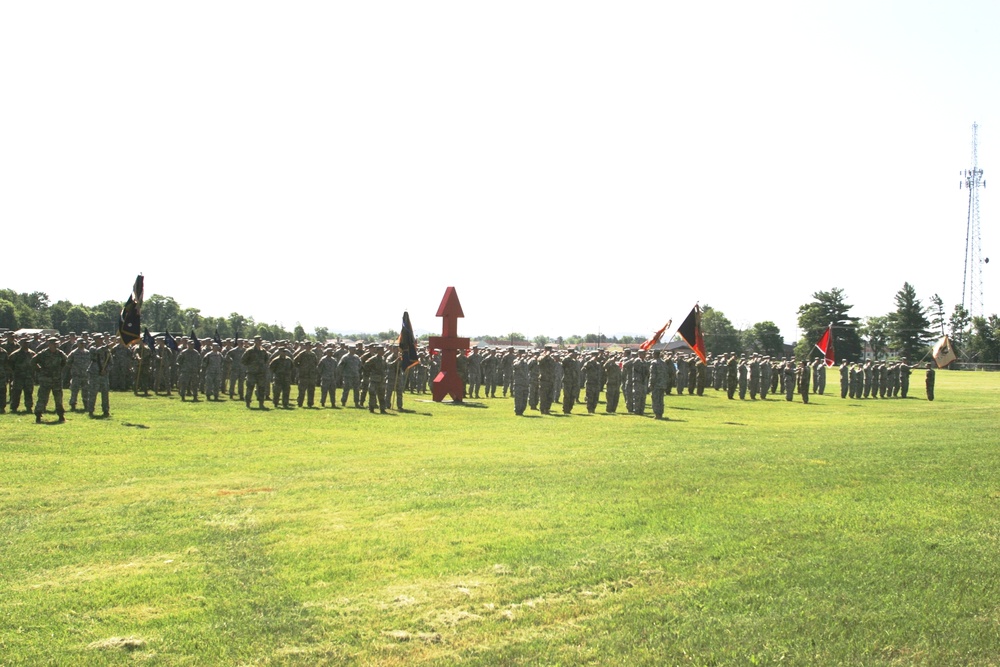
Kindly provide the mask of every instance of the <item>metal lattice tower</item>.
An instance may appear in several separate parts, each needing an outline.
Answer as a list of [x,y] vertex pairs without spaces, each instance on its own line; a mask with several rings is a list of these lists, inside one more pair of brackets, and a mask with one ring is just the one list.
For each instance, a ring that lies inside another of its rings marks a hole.
[[962,304],[971,316],[983,316],[982,257],[980,233],[979,186],[986,187],[982,169],[978,165],[978,123],[972,125],[972,162],[971,169],[960,172],[964,179],[960,184],[960,189],[963,183],[969,194],[964,271],[963,272],[963,291]]

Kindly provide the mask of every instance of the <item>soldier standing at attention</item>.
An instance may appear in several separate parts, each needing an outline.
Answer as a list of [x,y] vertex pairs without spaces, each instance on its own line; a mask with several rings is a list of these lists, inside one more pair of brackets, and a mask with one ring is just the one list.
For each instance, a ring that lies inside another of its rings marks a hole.
[[646,359],[646,352],[640,349],[638,353],[638,358],[634,360],[632,368],[633,378],[633,413],[639,415],[644,415],[645,411],[646,395],[649,379],[649,363]]
[[793,399],[795,388],[796,373],[794,363],[790,360],[786,360],[782,374],[784,384],[786,400],[787,401],[791,402]]
[[539,382],[539,407],[542,414],[549,414],[553,400],[553,395],[555,379],[555,370],[557,363],[552,353],[551,348],[546,347],[544,351],[540,356],[538,360]]
[[88,403],[87,391],[88,392],[89,369],[91,362],[91,351],[86,346],[86,340],[82,336],[76,340],[76,347],[68,353],[67,362],[70,379],[70,398],[69,403],[71,411],[76,412],[78,398],[85,407]]
[[164,392],[167,396],[171,395],[171,378],[173,363],[173,352],[166,346],[164,338],[158,338],[156,345],[154,379],[153,381],[154,393]]
[[563,370],[563,383],[564,381],[562,410],[564,414],[570,414],[578,393],[576,388],[579,383],[578,374],[576,364],[576,355],[575,351],[570,351],[564,358],[561,363]]
[[798,391],[802,398],[802,403],[808,403],[810,386],[811,370],[812,370],[804,359],[800,364],[796,380]]
[[244,400],[245,367],[242,364],[242,357],[245,351],[243,340],[237,340],[232,348],[225,354],[230,364],[229,385],[229,395],[230,399],[234,399],[238,394],[239,400]]
[[89,374],[86,407],[89,416],[93,419],[98,393],[101,397],[102,411],[102,418],[110,417],[109,408],[110,374],[113,360],[112,352],[105,342],[104,334],[95,334],[94,346],[91,350],[91,362],[88,370]]
[[201,357],[198,351],[194,349],[186,338],[181,340],[182,349],[178,356],[179,374],[178,391],[183,402],[190,393],[193,401],[197,401],[199,386],[201,362]]
[[28,338],[22,338],[18,340],[19,347],[10,354],[8,362],[12,377],[12,392],[10,406],[12,414],[17,412],[23,395],[26,411],[30,413],[33,409],[34,375],[35,371],[34,360],[35,353],[30,349]]
[[246,407],[250,408],[251,400],[255,390],[259,408],[263,410],[266,387],[266,375],[268,360],[267,352],[261,346],[262,341],[260,336],[254,336],[254,346],[245,351],[239,361],[246,370],[246,386],[244,395]]
[[730,353],[726,363],[726,387],[728,399],[733,400],[737,389],[738,375],[738,364],[735,353]]
[[839,367],[841,398],[843,399],[847,397],[850,385],[850,369],[846,360],[842,359]]
[[338,369],[342,384],[341,406],[346,406],[349,393],[353,393],[354,408],[361,408],[360,393],[361,365],[361,360],[355,348],[349,348],[346,354],[342,356],[338,364]]
[[603,370],[599,352],[595,350],[589,353],[589,358],[583,365],[581,371],[583,375],[585,384],[585,396],[587,412],[591,414],[595,412],[599,400],[602,380]]
[[928,401],[934,401],[935,371],[931,363],[927,363],[926,377],[925,381],[926,391]]
[[59,339],[55,337],[50,337],[47,342],[47,348],[34,356],[33,362],[38,375],[38,395],[34,409],[36,423],[41,423],[50,393],[52,394],[59,423],[65,422],[62,388],[62,373],[67,361],[66,354],[58,348]]
[[294,365],[298,372],[298,386],[297,401],[298,407],[302,408],[305,401],[309,409],[314,407],[315,390],[318,379],[318,370],[319,360],[313,350],[311,341],[306,341],[304,349],[297,353],[293,358]]
[[336,408],[336,397],[338,370],[338,361],[334,355],[334,349],[328,345],[324,350],[323,357],[319,360],[318,369],[321,391],[321,408],[325,406],[326,399],[329,396],[331,404],[331,408]]
[[530,410],[537,410],[539,405],[540,383],[540,372],[538,366],[538,352],[531,352],[527,361],[528,371],[528,379],[529,383],[528,388],[528,402]]
[[467,359],[467,379],[469,387],[468,393],[470,397],[479,398],[480,389],[482,384],[482,365],[483,357],[479,352],[478,346],[474,346]]
[[212,400],[213,396],[216,401],[220,400],[219,396],[223,378],[223,372],[224,358],[221,352],[220,347],[217,343],[212,343],[209,350],[202,359],[202,367],[204,371],[206,400]]
[[514,361],[518,358],[523,358],[522,355],[515,355],[513,347],[508,347],[506,352],[502,357],[500,363],[502,390],[503,397],[506,397],[508,392],[512,387],[513,378],[512,374]]
[[648,386],[651,396],[654,418],[658,420],[663,419],[664,407],[664,394],[668,387],[667,362],[661,359],[661,353],[659,349],[652,352],[653,358],[649,365],[649,375]]
[[510,363],[511,368],[509,382],[514,401],[515,414],[522,417],[528,404],[529,382],[528,360],[525,358],[523,350],[515,355],[514,360]]
[[748,363],[745,356],[741,356],[737,367],[738,377],[738,391],[740,400],[745,400],[748,387],[748,376],[749,370]]
[[283,408],[290,409],[290,393],[294,364],[289,350],[283,343],[269,362],[273,382],[272,397],[274,408],[278,407],[280,402]]
[[816,393],[823,395],[825,391],[826,379],[826,372],[827,368],[825,359],[818,359],[817,362],[815,377],[816,385]]
[[606,412],[612,414],[616,412],[620,397],[622,373],[618,358],[612,356],[603,363],[603,370],[606,383],[605,400],[606,398]]
[[384,401],[383,387],[385,371],[385,360],[382,354],[384,346],[376,344],[371,346],[363,361],[364,372],[368,379],[368,405],[370,413],[374,413],[377,406],[380,413],[385,414],[386,408]]
[[632,351],[629,347],[624,350],[624,356],[620,366],[621,370],[621,381],[622,391],[625,400],[627,412],[634,413],[634,396],[633,392],[634,388],[633,366],[636,360],[632,357]]

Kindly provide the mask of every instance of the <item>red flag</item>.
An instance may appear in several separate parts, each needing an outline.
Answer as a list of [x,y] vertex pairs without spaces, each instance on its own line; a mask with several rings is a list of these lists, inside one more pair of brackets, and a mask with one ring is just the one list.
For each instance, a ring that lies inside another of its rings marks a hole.
[[835,362],[835,357],[832,334],[832,322],[825,331],[819,341],[815,344],[816,348],[824,354],[826,366],[833,366]]
[[677,332],[701,360],[704,364],[706,360],[706,351],[703,337],[701,329],[701,313],[697,303],[691,312],[677,330]]
[[640,350],[648,350],[659,343],[667,328],[669,328],[673,320],[668,320],[668,322],[659,330],[654,334],[653,338],[647,340],[640,345]]

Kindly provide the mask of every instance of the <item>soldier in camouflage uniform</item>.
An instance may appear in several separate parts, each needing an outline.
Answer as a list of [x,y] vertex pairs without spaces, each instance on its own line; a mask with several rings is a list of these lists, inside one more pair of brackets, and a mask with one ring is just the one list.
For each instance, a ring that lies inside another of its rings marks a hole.
[[51,336],[48,340],[48,347],[34,356],[33,361],[37,373],[38,383],[38,394],[34,409],[36,423],[41,423],[43,414],[46,408],[50,392],[55,404],[55,409],[60,423],[65,422],[63,399],[62,374],[67,362],[66,354],[58,348],[59,339]]
[[562,410],[564,414],[570,414],[577,395],[577,387],[579,383],[578,373],[576,365],[576,352],[570,351],[564,358],[561,363],[563,370],[563,381],[564,385],[563,394]]
[[793,401],[794,394],[796,383],[796,372],[794,364],[789,360],[787,360],[782,371],[786,401]]
[[599,400],[604,370],[599,351],[592,351],[580,370],[584,378],[585,390],[585,396],[587,412],[591,414],[595,413]]
[[154,374],[153,383],[154,393],[164,392],[166,396],[171,396],[172,380],[172,376],[174,361],[174,353],[166,344],[164,338],[157,338],[156,349],[154,360]]
[[796,385],[803,403],[808,403],[810,390],[811,369],[808,363],[803,360],[800,364],[796,378]]
[[512,387],[513,379],[513,362],[522,355],[515,355],[513,347],[509,347],[500,359],[500,368],[502,388],[502,393],[505,398]]
[[338,369],[342,384],[341,406],[346,406],[349,393],[353,393],[354,407],[359,409],[362,404],[360,400],[360,387],[362,363],[360,358],[356,352],[356,348],[352,348],[339,360]]
[[149,390],[152,385],[153,365],[153,353],[144,343],[140,343],[135,346],[134,356],[136,360],[136,375],[134,387],[134,394],[137,395],[141,392],[147,397],[149,394]]
[[907,358],[902,358],[899,367],[900,391],[901,398],[907,398],[909,387],[909,382],[912,369],[907,363]]
[[279,347],[276,353],[272,355],[269,364],[272,376],[272,398],[274,407],[278,408],[280,403],[283,408],[290,409],[290,393],[294,368],[294,363],[289,349],[283,344],[279,343]]
[[220,400],[220,390],[223,380],[224,359],[219,344],[212,343],[209,350],[202,359],[202,366],[205,382],[205,392],[206,400]]
[[636,360],[632,355],[632,350],[627,348],[623,351],[623,356],[620,367],[621,371],[621,387],[627,412],[634,413],[634,396],[633,391],[634,387],[633,366]]
[[484,356],[482,364],[484,383],[485,396],[489,398],[495,398],[498,381],[499,368],[500,360],[498,355],[494,350],[488,349]]
[[538,357],[539,385],[539,405],[541,413],[546,415],[550,413],[551,406],[553,401],[556,372],[556,367],[559,365],[550,348],[546,348],[544,352]]
[[229,396],[231,400],[238,396],[239,400],[244,400],[244,389],[246,374],[246,370],[242,363],[242,357],[245,351],[245,344],[243,340],[237,340],[232,348],[226,353],[226,357],[229,363]]
[[522,417],[528,404],[529,385],[529,378],[528,361],[525,357],[523,351],[516,354],[510,365],[510,375],[509,382],[514,401],[515,414]]
[[619,359],[615,357],[609,357],[602,365],[603,374],[606,384],[605,398],[606,404],[606,412],[613,414],[616,412],[620,398],[622,379],[622,371],[619,365]]
[[649,365],[648,382],[648,388],[651,396],[654,418],[658,420],[663,419],[664,409],[664,396],[669,385],[667,365],[672,363],[662,359],[660,350],[653,350],[652,355],[652,359]]
[[198,401],[198,395],[200,380],[201,358],[199,353],[186,339],[182,339],[181,345],[182,349],[178,356],[179,376],[178,391],[183,402],[191,394],[193,401]]
[[105,338],[103,334],[96,334],[93,347],[91,351],[91,362],[89,368],[88,389],[86,409],[90,417],[94,418],[97,396],[100,395],[102,406],[102,418],[109,418],[109,401],[110,379],[113,363],[113,357],[111,349],[105,343]]
[[842,359],[839,366],[840,385],[841,393],[841,398],[844,399],[848,396],[850,384],[850,368],[846,360]]
[[370,413],[374,413],[377,407],[380,413],[385,414],[386,410],[383,391],[385,371],[385,362],[382,345],[371,345],[366,355],[362,359],[363,370],[368,380],[368,407]]
[[87,348],[85,339],[81,338],[77,339],[75,348],[67,355],[67,368],[69,372],[70,384],[70,398],[69,403],[71,412],[77,411],[78,398],[85,407],[88,403],[88,393],[89,370],[91,363],[91,350]]
[[12,378],[12,390],[10,402],[11,413],[17,413],[23,395],[26,412],[31,412],[33,408],[33,396],[35,371],[34,358],[35,354],[30,347],[30,341],[26,338],[21,338],[18,342],[20,346],[9,355],[8,364]]
[[249,408],[255,390],[259,408],[263,410],[266,392],[268,355],[262,346],[261,336],[255,336],[253,347],[246,350],[240,359],[240,363],[246,370],[246,384],[244,396],[246,407]]
[[726,370],[725,378],[727,395],[728,399],[733,400],[738,386],[738,362],[735,354],[731,353],[727,359],[725,368]]
[[335,350],[328,345],[324,350],[323,356],[320,360],[318,366],[318,370],[321,392],[321,399],[320,403],[321,407],[325,407],[325,403],[328,396],[330,397],[331,408],[336,409],[336,404],[337,382],[339,377],[338,368],[338,360],[334,355]]
[[646,358],[646,351],[640,350],[632,366],[633,380],[633,413],[639,415],[644,415],[645,411],[646,398],[649,379],[649,362]]
[[539,405],[540,387],[540,372],[538,366],[538,360],[539,354],[533,351],[529,356],[527,361],[528,379],[529,385],[528,402],[530,410],[537,410]]
[[474,346],[471,353],[467,358],[467,370],[466,374],[468,386],[467,396],[471,397],[479,398],[479,395],[482,382],[482,356],[479,352],[478,346]]
[[312,348],[312,342],[306,341],[303,349],[294,356],[293,362],[298,374],[298,384],[297,403],[300,409],[305,401],[308,408],[314,408],[315,389],[318,381],[318,370],[319,360]]

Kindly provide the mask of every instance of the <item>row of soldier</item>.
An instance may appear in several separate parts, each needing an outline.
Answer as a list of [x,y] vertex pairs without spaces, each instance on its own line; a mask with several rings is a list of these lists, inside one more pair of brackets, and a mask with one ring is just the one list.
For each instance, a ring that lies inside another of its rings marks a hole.
[[[79,399],[93,417],[90,384],[102,398],[103,417],[108,415],[107,389],[133,388],[136,393],[171,393],[175,389],[183,400],[198,400],[199,393],[214,401],[226,393],[250,404],[256,390],[259,408],[267,401],[289,408],[291,385],[298,385],[297,405],[314,407],[315,388],[320,387],[320,407],[336,407],[338,388],[342,407],[352,398],[354,406],[383,411],[394,402],[401,411],[403,391],[424,393],[440,368],[439,357],[423,348],[418,363],[403,373],[398,348],[346,343],[323,344],[234,340],[220,341],[179,338],[175,341],[162,337],[129,348],[110,336],[97,334],[54,339],[66,358],[61,385],[71,389],[70,408],[76,410]],[[587,411],[595,412],[600,393],[606,393],[606,412],[616,412],[622,395],[629,413],[644,414],[647,394],[652,398],[654,416],[662,418],[662,397],[673,392],[702,395],[706,387],[727,392],[727,397],[756,400],[778,392],[790,401],[797,392],[806,403],[810,392],[824,393],[826,366],[821,359],[797,364],[761,355],[719,355],[702,363],[695,355],[655,351],[591,352],[581,357],[574,351],[500,349],[475,347],[457,357],[457,369],[469,398],[495,397],[498,389],[515,396],[515,412],[522,415],[527,406],[547,414],[555,401],[568,413],[586,389]],[[841,397],[906,396],[910,367],[903,362],[841,363]],[[0,349],[7,352],[8,363],[0,363],[4,400],[8,375],[30,411],[34,364],[19,362],[13,352],[21,346],[36,354],[47,346],[39,336],[23,338],[17,346],[9,334]],[[21,399],[12,397],[12,410],[16,410]]]

